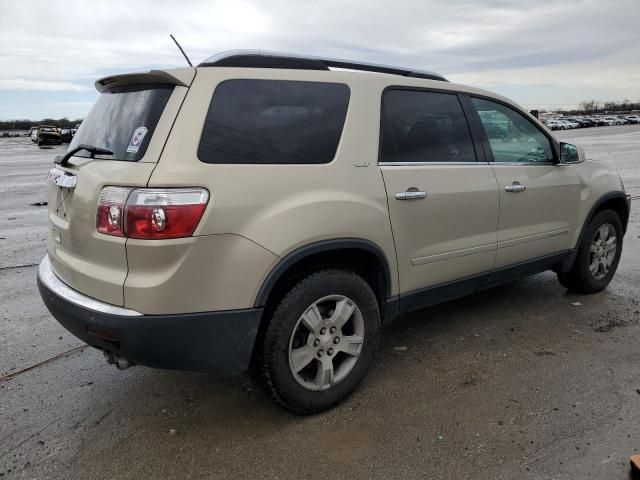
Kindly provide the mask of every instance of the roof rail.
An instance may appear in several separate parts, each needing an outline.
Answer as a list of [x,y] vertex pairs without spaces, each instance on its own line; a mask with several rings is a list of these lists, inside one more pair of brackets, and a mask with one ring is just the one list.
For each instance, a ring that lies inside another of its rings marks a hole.
[[385,65],[355,62],[348,60],[299,55],[287,53],[258,50],[231,50],[211,56],[198,65],[198,67],[235,67],[258,68],[302,69],[309,70],[327,70],[334,68],[373,72],[442,81],[448,81],[445,77],[437,73],[403,68]]

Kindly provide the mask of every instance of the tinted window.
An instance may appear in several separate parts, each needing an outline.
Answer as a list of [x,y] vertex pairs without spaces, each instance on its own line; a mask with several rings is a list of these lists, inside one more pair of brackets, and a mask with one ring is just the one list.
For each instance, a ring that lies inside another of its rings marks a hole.
[[392,90],[385,93],[383,98],[382,119],[382,162],[471,162],[476,161],[475,153],[468,125],[458,98],[455,94],[451,94],[421,91]]
[[[114,88],[113,91],[101,94],[97,101],[81,125],[69,146],[70,150],[81,144],[86,144],[107,149],[113,152],[113,156],[96,156],[103,159],[137,161],[143,157],[159,119],[173,90],[173,85],[134,85]],[[91,153],[84,151],[80,151],[75,155],[89,157]]]
[[349,89],[346,85],[326,83],[270,80],[225,80],[216,89],[210,105],[197,154],[201,161],[209,163],[240,164],[292,164],[296,163],[313,164],[328,163],[334,158],[344,124],[349,98]]
[[554,160],[553,151],[549,139],[527,118],[513,109],[498,103],[482,99],[472,98],[473,104],[478,112],[482,124],[489,139],[493,155],[494,162],[549,162]]

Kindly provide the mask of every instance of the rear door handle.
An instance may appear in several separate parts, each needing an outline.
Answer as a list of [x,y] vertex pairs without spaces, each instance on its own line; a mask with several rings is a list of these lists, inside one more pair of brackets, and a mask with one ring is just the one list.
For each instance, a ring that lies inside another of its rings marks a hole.
[[507,185],[505,188],[506,191],[511,193],[515,193],[522,192],[526,190],[526,186],[524,185],[519,184],[518,182],[515,182],[511,185]]
[[399,192],[394,195],[397,200],[414,200],[423,199],[427,196],[426,192],[422,191],[413,190],[409,190],[404,192]]

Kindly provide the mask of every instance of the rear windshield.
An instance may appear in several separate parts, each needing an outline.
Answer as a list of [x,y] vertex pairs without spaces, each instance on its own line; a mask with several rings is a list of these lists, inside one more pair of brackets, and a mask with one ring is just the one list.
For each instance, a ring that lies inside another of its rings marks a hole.
[[[96,158],[130,161],[138,161],[143,157],[156,126],[173,90],[173,85],[155,84],[151,85],[136,85],[117,87],[111,91],[101,94],[95,105],[84,120],[70,144],[69,149],[85,144],[110,150],[114,155],[96,155]],[[91,153],[84,151],[80,151],[75,155],[83,157],[91,157]]]
[[216,89],[210,105],[200,143],[197,157],[205,163],[232,164],[319,164],[333,161],[342,132],[348,105],[350,92],[348,86],[342,84],[294,81],[237,79],[223,82]]

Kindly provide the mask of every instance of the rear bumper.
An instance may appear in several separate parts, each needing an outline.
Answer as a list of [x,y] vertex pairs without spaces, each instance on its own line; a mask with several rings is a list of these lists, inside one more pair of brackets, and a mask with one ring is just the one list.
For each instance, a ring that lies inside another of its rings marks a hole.
[[42,136],[37,138],[39,143],[48,144],[57,144],[61,142],[61,138],[59,137],[42,137]]
[[41,296],[50,313],[71,333],[88,344],[123,357],[133,363],[157,368],[214,372],[220,374],[237,374],[247,370],[250,362],[263,309],[248,309],[198,313],[163,315],[143,315],[135,311],[101,302],[86,296],[72,289],[61,281],[52,270],[47,256],[40,263],[37,282]]

